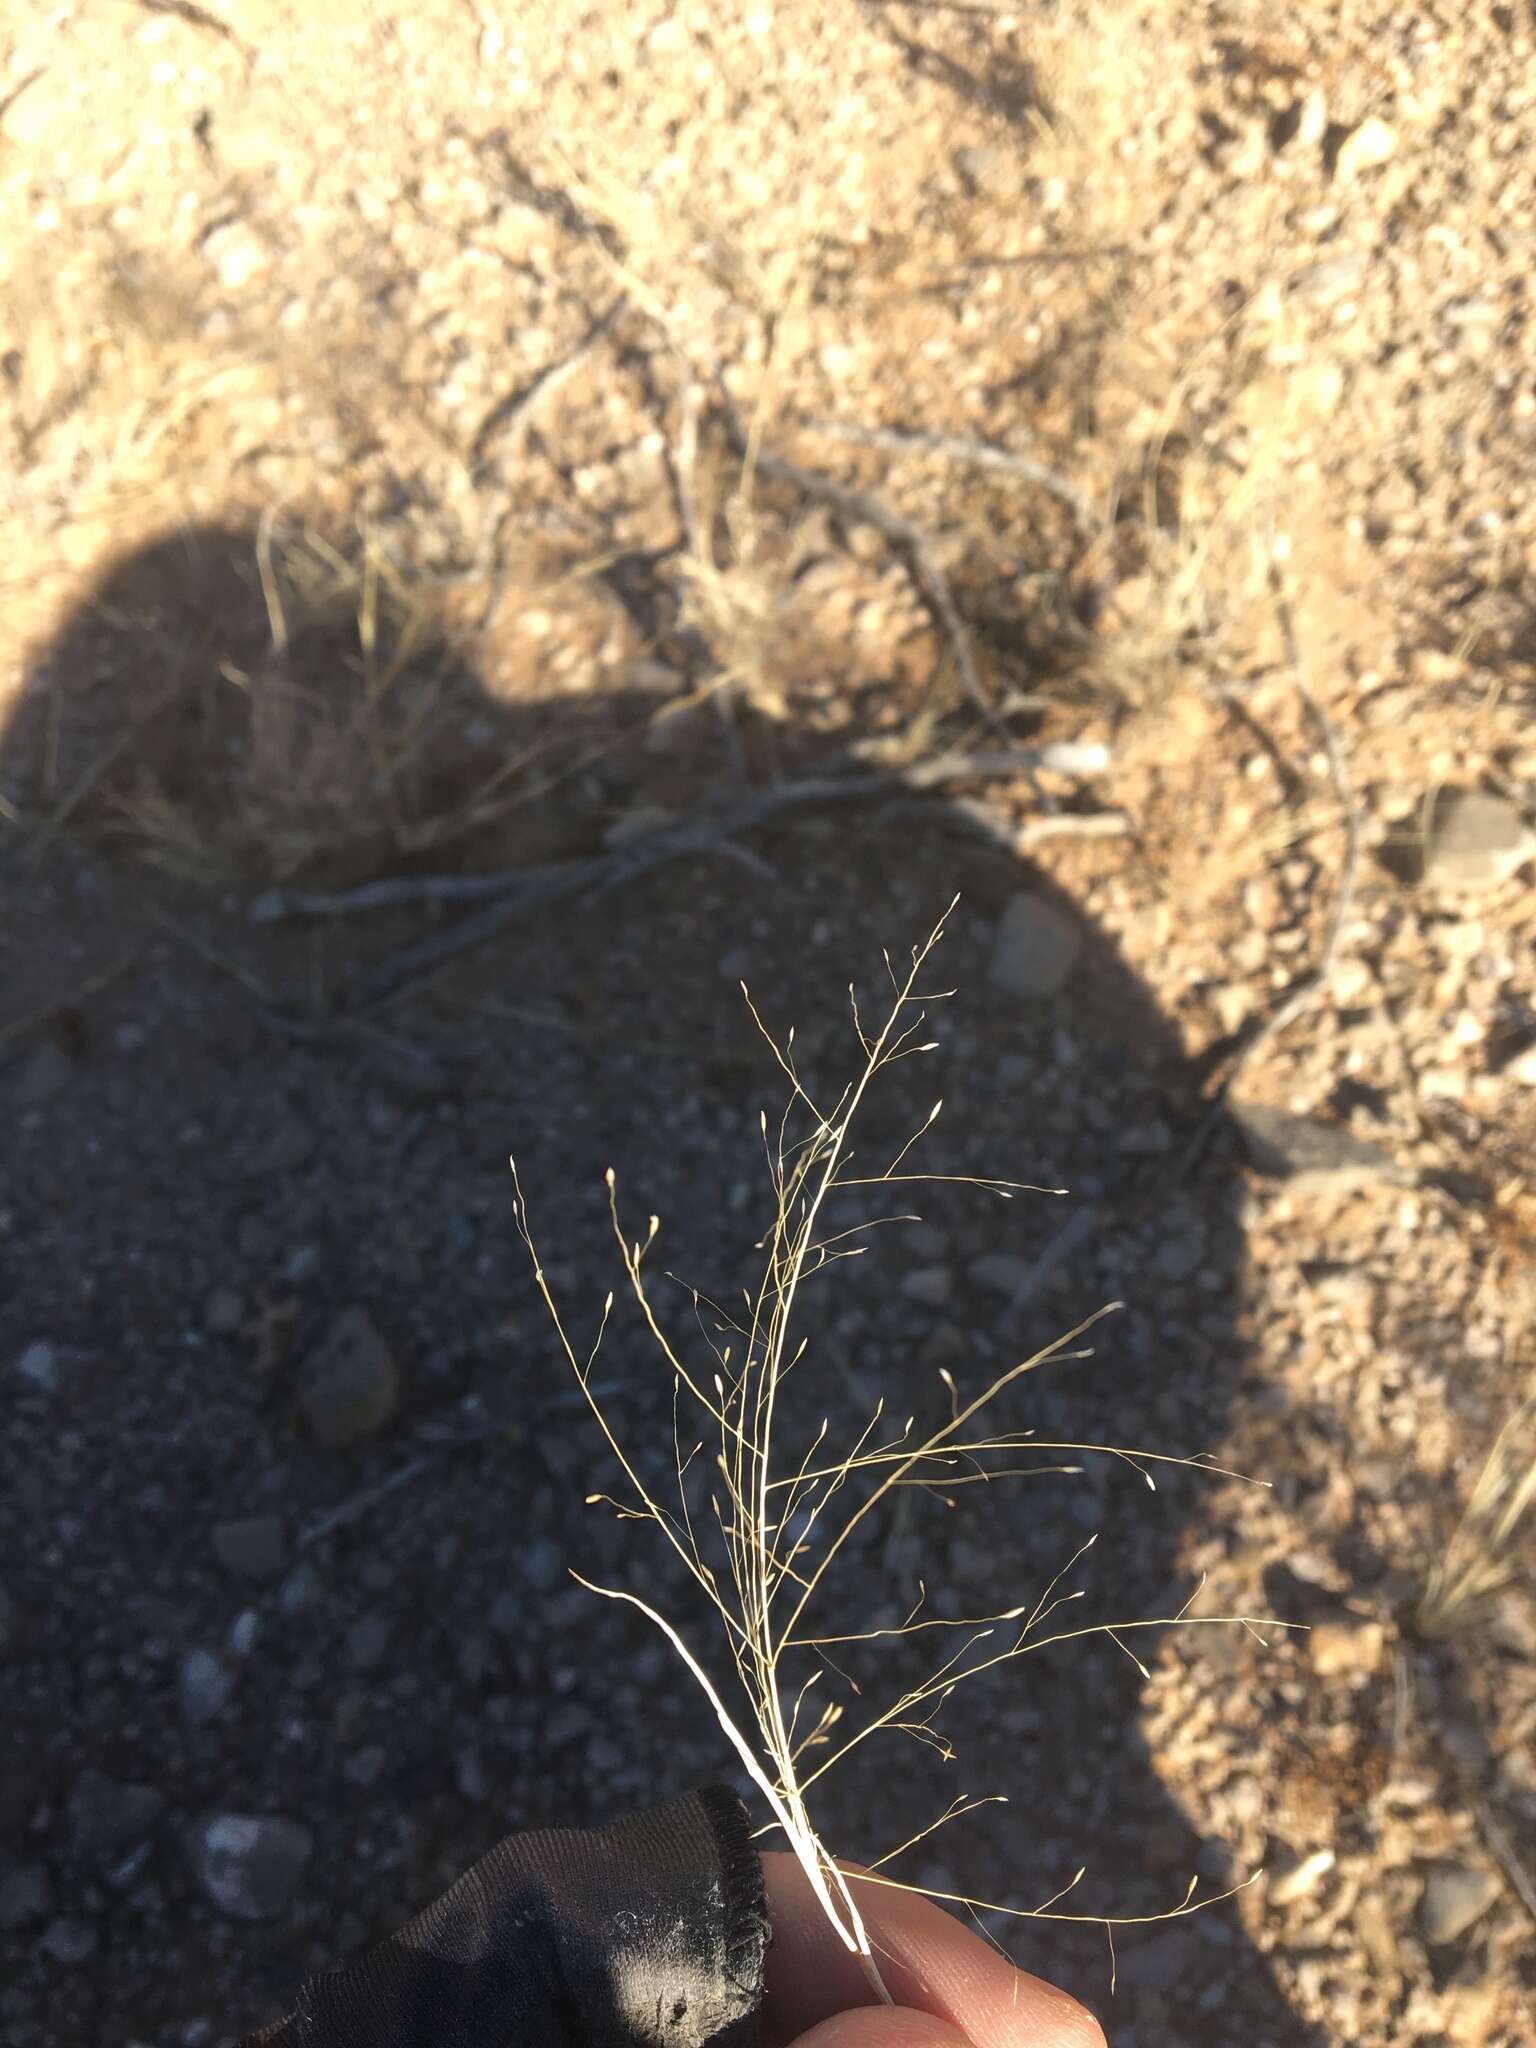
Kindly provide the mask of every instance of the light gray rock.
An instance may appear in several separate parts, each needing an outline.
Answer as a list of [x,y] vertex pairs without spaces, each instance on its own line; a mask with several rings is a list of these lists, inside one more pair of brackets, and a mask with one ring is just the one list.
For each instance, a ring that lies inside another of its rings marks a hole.
[[976,1285],[993,1293],[1011,1296],[1023,1286],[1033,1270],[1031,1261],[1012,1253],[997,1251],[980,1255],[967,1265],[967,1275]]
[[478,1749],[471,1745],[466,1745],[457,1752],[455,1763],[455,1783],[461,1796],[472,1803],[481,1804],[489,1797],[489,1789],[482,1758]]
[[1065,984],[1082,951],[1082,933],[1067,913],[1037,894],[1025,892],[1013,897],[997,923],[989,972],[990,984],[1003,994],[1028,999],[1044,999],[1054,996]]
[[287,1547],[284,1520],[275,1514],[241,1518],[217,1524],[212,1531],[212,1543],[216,1555],[225,1568],[237,1575],[255,1580],[268,1580],[280,1575],[286,1563]]
[[324,1445],[341,1446],[383,1428],[396,1414],[400,1397],[400,1374],[386,1343],[365,1308],[351,1306],[336,1318],[322,1343],[310,1357],[301,1376],[300,1400],[314,1436]]
[[1110,750],[1102,741],[1067,740],[1048,744],[1039,750],[1038,766],[1049,772],[1070,778],[1086,778],[1102,774],[1109,768],[1112,758]]
[[182,1716],[189,1727],[203,1726],[217,1718],[228,1704],[235,1687],[234,1673],[220,1657],[202,1648],[194,1648],[183,1656],[178,1672],[178,1696]]
[[1348,1611],[1315,1621],[1303,1639],[1314,1671],[1322,1678],[1363,1682],[1379,1669],[1386,1653],[1387,1635],[1382,1621]]
[[210,230],[202,239],[201,252],[213,267],[221,284],[231,291],[239,291],[266,265],[268,258],[264,246],[246,223],[237,220],[226,222]]
[[1473,892],[1491,888],[1510,876],[1536,852],[1536,836],[1516,805],[1503,797],[1477,790],[1443,789],[1435,799],[1424,831],[1420,877],[1425,886],[1455,892]]
[[215,1907],[229,1917],[250,1922],[275,1918],[287,1909],[313,1851],[313,1837],[306,1827],[281,1817],[220,1813],[202,1817],[187,1831],[187,1854],[196,1879]]
[[905,1298],[925,1307],[938,1308],[947,1304],[953,1295],[953,1273],[947,1265],[931,1265],[917,1268],[907,1273],[901,1281],[901,1292]]
[[320,1574],[312,1563],[302,1559],[285,1580],[277,1595],[279,1611],[288,1619],[312,1610],[322,1598],[324,1589]]
[[1357,292],[1365,277],[1369,266],[1367,257],[1358,253],[1346,253],[1309,264],[1297,271],[1290,281],[1290,289],[1304,298],[1311,298],[1324,305],[1335,304]]
[[1265,1105],[1232,1103],[1229,1107],[1251,1165],[1262,1174],[1300,1184],[1327,1185],[1339,1188],[1370,1185],[1412,1185],[1416,1176],[1378,1147],[1327,1121]]
[[69,1917],[60,1917],[51,1923],[40,1938],[39,1947],[56,1961],[68,1967],[77,1967],[90,1959],[99,1944],[95,1928],[85,1921]]
[[304,1244],[292,1248],[284,1258],[282,1269],[284,1279],[291,1285],[300,1286],[307,1284],[319,1271],[321,1263],[321,1249],[313,1244]]
[[228,1287],[217,1287],[210,1293],[204,1307],[204,1326],[212,1335],[232,1335],[240,1330],[245,1320],[246,1310],[244,1299],[236,1290]]
[[1419,1922],[1426,1941],[1435,1946],[1453,1943],[1487,1911],[1503,1888],[1498,1874],[1484,1867],[1455,1863],[1441,1863],[1429,1872],[1419,1907]]
[[58,1393],[60,1386],[60,1365],[57,1347],[45,1340],[34,1340],[26,1345],[16,1360],[14,1369],[17,1375],[35,1391],[52,1396]]
[[1296,1903],[1310,1896],[1335,1867],[1335,1852],[1330,1848],[1321,1848],[1306,1854],[1290,1854],[1280,1857],[1271,1865],[1268,1886],[1268,1900],[1272,1906],[1282,1907]]
[[1373,115],[1368,117],[1351,130],[1338,147],[1333,166],[1335,181],[1344,186],[1354,183],[1367,171],[1378,167],[1390,160],[1397,150],[1397,133],[1381,118]]
[[249,1606],[237,1614],[231,1624],[226,1637],[226,1647],[230,1655],[240,1659],[248,1657],[254,1649],[260,1633],[260,1617],[257,1609]]

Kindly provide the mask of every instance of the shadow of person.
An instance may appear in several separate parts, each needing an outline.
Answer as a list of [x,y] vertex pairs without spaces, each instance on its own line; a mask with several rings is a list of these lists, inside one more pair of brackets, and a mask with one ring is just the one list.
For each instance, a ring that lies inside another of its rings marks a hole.
[[[70,1969],[41,1941],[10,1989],[17,2040],[111,2033],[218,2032],[281,2004],[300,1975],[403,1918],[511,1825],[595,1816],[728,1771],[716,1724],[640,1617],[569,1584],[566,1561],[671,1603],[701,1644],[708,1624],[654,1531],[583,1504],[614,1475],[550,1332],[512,1223],[506,1154],[516,1153],[545,1270],[584,1352],[615,1267],[603,1171],[615,1167],[626,1219],[662,1216],[666,1264],[722,1299],[750,1280],[770,1208],[758,1116],[781,1105],[785,1079],[741,1003],[741,979],[816,1093],[859,1064],[847,983],[873,1017],[886,973],[958,897],[932,978],[941,1061],[902,1062],[872,1099],[861,1143],[887,1159],[943,1092],[944,1115],[922,1142],[921,1215],[806,1291],[808,1353],[785,1397],[849,1442],[875,1399],[931,1413],[949,1372],[964,1393],[1112,1299],[1126,1304],[1081,1358],[1019,1384],[998,1423],[1055,1440],[1218,1453],[1247,1365],[1232,1319],[1242,1257],[1236,1178],[1217,1157],[1191,1178],[1178,1163],[1201,1106],[1175,1037],[1114,947],[974,806],[873,771],[854,745],[697,696],[657,556],[628,566],[659,593],[641,687],[494,687],[399,585],[322,551],[305,565],[263,533],[200,528],[115,562],[40,654],[4,736],[7,1151],[0,1182],[9,1246],[3,1524],[14,1625],[8,1719],[22,1743],[2,1848],[80,1909],[89,1940]],[[1223,1716],[1265,1684],[1261,1648],[1241,1630],[1162,1630],[1134,1640],[1086,1635],[956,1692],[943,1721],[973,1785],[1014,1799],[919,1845],[899,1868],[945,1891],[1032,1906],[1089,1870],[1052,1918],[1004,1930],[1014,1953],[1103,2012],[1117,2041],[1307,2043],[1234,1904],[1120,1931],[1113,2003],[1097,1915],[1159,1915],[1254,1868],[1268,1840],[1264,1793],[1222,1739]],[[1152,1494],[1135,1468],[1090,1456],[1087,1470],[971,1489],[959,1512],[914,1493],[876,1543],[851,1546],[843,1589],[870,1616],[925,1596],[948,1616],[1032,1603],[1066,1568],[1083,1621],[1172,1616],[1227,1545],[1212,1476],[1171,1466]],[[819,1818],[838,1850],[869,1861],[934,1817],[951,1791],[921,1742],[886,1734],[827,1780]],[[620,1434],[659,1485],[672,1464],[672,1379],[641,1330],[617,1318],[592,1370]],[[217,1878],[186,1849],[190,1822],[223,1811],[291,1823]],[[1173,1784],[1207,1792],[1224,1847],[1163,1787],[1153,1747],[1172,1728]],[[1000,1203],[958,1183],[976,1173],[1073,1191]],[[661,1307],[680,1344],[698,1338],[687,1292]]]

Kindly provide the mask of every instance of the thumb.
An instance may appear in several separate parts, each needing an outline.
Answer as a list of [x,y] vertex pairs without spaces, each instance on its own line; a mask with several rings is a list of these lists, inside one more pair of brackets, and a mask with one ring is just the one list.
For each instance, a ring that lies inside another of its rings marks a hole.
[[945,2021],[907,2007],[874,2006],[845,2011],[819,2023],[797,2038],[790,2048],[971,2048],[966,2037]]

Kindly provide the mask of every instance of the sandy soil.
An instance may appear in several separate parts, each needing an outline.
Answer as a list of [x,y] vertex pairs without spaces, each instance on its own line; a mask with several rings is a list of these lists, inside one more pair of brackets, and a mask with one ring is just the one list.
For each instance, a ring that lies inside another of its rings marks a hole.
[[[898,1619],[920,1578],[943,1614],[1031,1602],[1080,1548],[1086,1621],[1263,1614],[1275,1627],[1168,1627],[1059,1645],[955,1696],[945,1723],[961,1762],[885,1737],[825,1781],[827,1839],[867,1860],[969,1791],[1008,1793],[901,1866],[936,1889],[1029,1909],[1087,1869],[1056,1920],[982,1916],[997,1940],[1094,2006],[1115,2044],[1523,2044],[1536,2037],[1536,1624],[1524,1527],[1489,1598],[1458,1598],[1458,1569],[1499,1546],[1461,1520],[1504,1425],[1504,1473],[1532,1469],[1536,1112],[1536,381],[1528,325],[1536,171],[1536,33],[1527,8],[1219,5],[418,0],[418,4],[15,0],[0,28],[0,1100],[0,1701],[11,1750],[0,1785],[0,2030],[14,2043],[214,2044],[272,2013],[304,1973],[393,1927],[510,1825],[590,1818],[731,1770],[713,1725],[637,1618],[570,1585],[568,1566],[665,1595],[701,1642],[708,1624],[643,1528],[582,1506],[612,1476],[533,1288],[505,1165],[516,1151],[556,1291],[584,1332],[616,1277],[602,1172],[664,1220],[665,1265],[722,1300],[747,1283],[770,1205],[758,1125],[784,1081],[742,1007],[741,979],[825,1086],[859,1061],[848,1011],[960,893],[941,958],[940,1051],[871,1104],[868,1146],[893,1148],[944,1093],[926,1164],[1071,1190],[1003,1205],[948,1184],[808,1298],[794,1421],[854,1436],[875,1397],[924,1415],[1114,1299],[1088,1359],[1024,1382],[1007,1425],[1196,1457],[1267,1483],[1175,1468],[1155,1496],[1117,1461],[907,1509],[849,1553],[847,1612]],[[616,1323],[598,1373],[628,1440],[666,1476],[670,1381],[640,1329]],[[228,1814],[274,1821],[221,1878],[206,1849]]]

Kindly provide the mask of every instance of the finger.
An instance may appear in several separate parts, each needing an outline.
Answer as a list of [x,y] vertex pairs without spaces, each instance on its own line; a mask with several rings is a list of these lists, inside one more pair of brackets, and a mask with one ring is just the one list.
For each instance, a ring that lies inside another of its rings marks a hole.
[[945,2021],[909,2008],[879,2006],[846,2012],[819,2023],[793,2043],[793,2048],[969,2048],[962,2035]]
[[[934,1904],[910,1893],[864,1881],[849,1867],[850,1880],[883,1979],[897,2004],[947,2022],[974,2048],[1105,2048],[1097,2022],[1072,1998],[1039,1979],[1019,1971],[980,1938]],[[860,1966],[830,1926],[796,1860],[786,1853],[763,1856],[773,1938],[767,1962],[765,2011],[772,2040],[790,2041],[845,2009],[871,2006],[876,1997]]]

